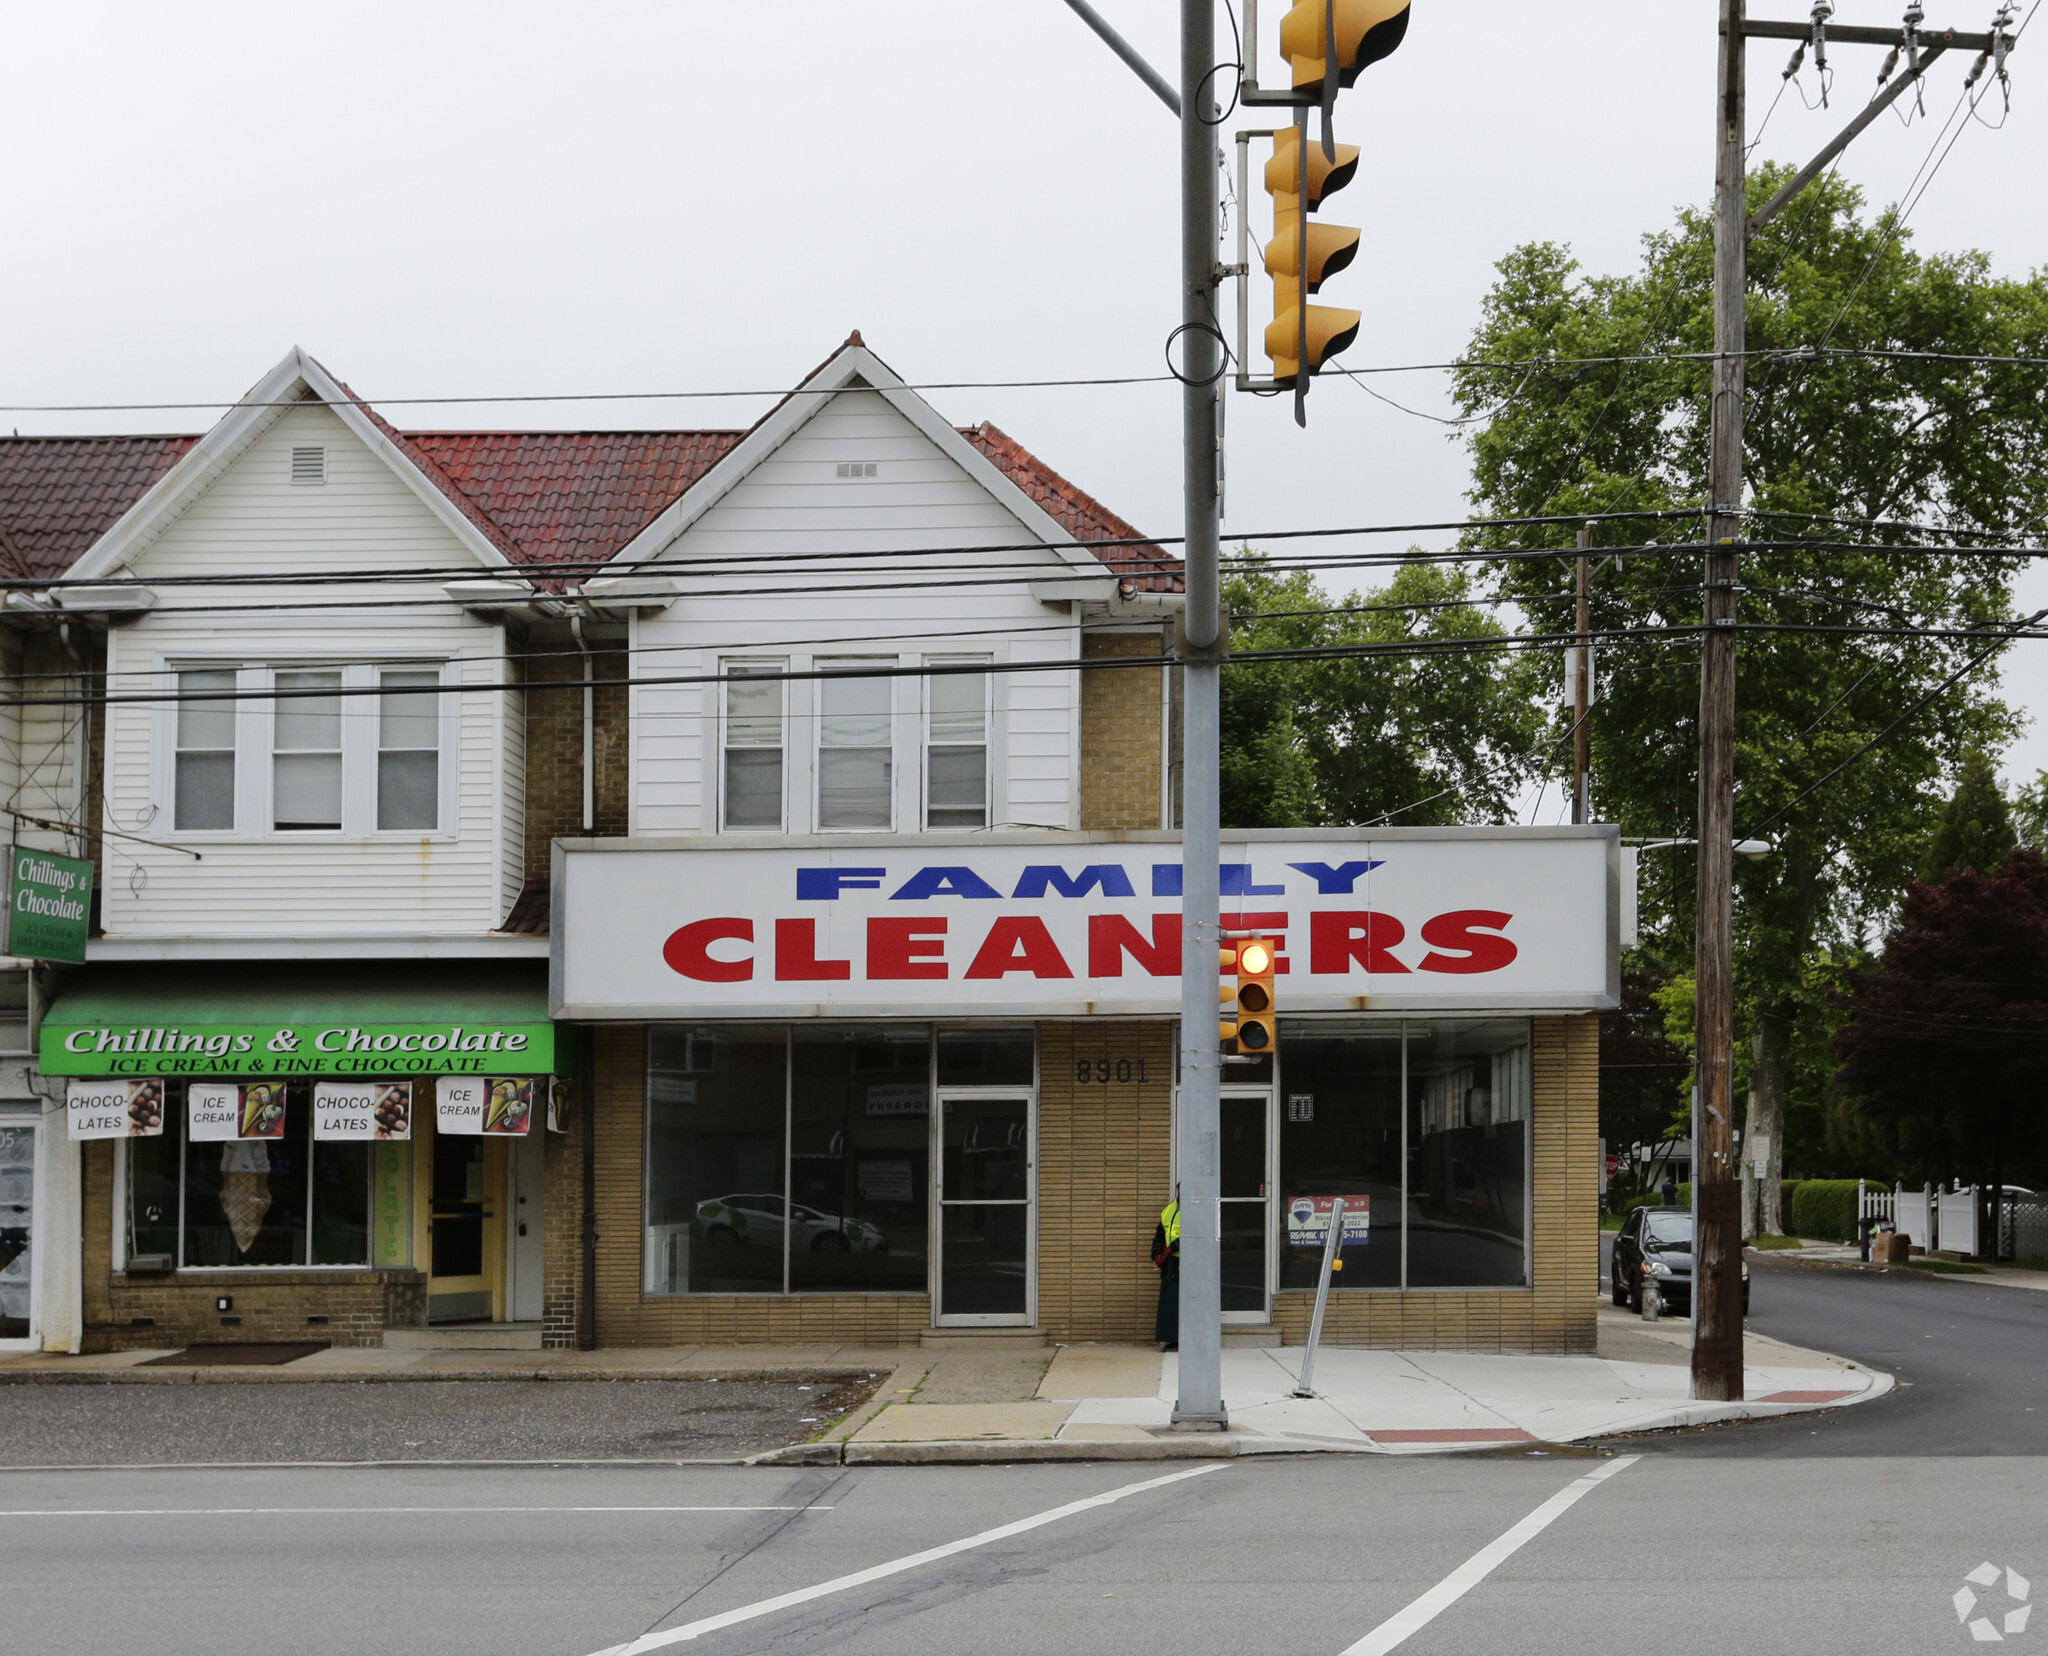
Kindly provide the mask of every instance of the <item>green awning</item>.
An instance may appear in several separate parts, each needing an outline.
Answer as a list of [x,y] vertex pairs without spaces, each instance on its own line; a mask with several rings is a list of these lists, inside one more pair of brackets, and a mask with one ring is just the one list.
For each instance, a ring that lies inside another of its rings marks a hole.
[[123,963],[91,967],[66,977],[43,1021],[39,1046],[43,1073],[68,1075],[421,1075],[465,1073],[543,1074],[556,1072],[561,1056],[548,1010],[546,966],[539,962]]

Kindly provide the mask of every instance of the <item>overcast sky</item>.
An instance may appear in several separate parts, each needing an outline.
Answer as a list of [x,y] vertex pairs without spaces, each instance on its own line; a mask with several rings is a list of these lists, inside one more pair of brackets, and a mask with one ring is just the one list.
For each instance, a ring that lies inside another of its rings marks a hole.
[[[770,390],[790,385],[853,329],[911,382],[1157,374],[1178,311],[1176,131],[1169,114],[1058,0],[724,0],[350,4],[8,4],[0,7],[0,139],[5,155],[0,403],[227,400],[301,343],[370,399],[580,391]],[[1716,0],[1416,0],[1407,44],[1340,102],[1340,135],[1366,149],[1359,180],[1325,214],[1366,228],[1360,259],[1324,295],[1366,313],[1353,365],[1437,362],[1460,352],[1500,254],[1530,238],[1564,241],[1591,272],[1632,269],[1641,236],[1711,188]],[[1302,434],[1282,401],[1230,399],[1228,527],[1231,531],[1460,517],[1468,470],[1447,429],[1326,378]],[[956,424],[992,419],[1143,528],[1177,532],[1180,454],[1176,390],[1154,386],[929,393]],[[2003,131],[1967,130],[1911,220],[1921,250],[1983,247],[2003,274],[2048,263],[2038,186],[2048,166],[2048,38],[2014,57],[2015,109]],[[393,407],[391,418],[411,427],[745,426],[765,403],[732,400]],[[1877,204],[1900,196],[1954,102],[1969,58],[1957,53],[1931,73],[1926,125],[1881,118],[1843,166]],[[1838,46],[1833,111],[1780,101],[1758,155],[1803,161],[1869,93],[1882,51]],[[1101,9],[1170,77],[1177,63],[1176,0],[1098,0]],[[0,414],[20,431],[203,429],[211,414],[194,412]],[[1752,132],[1777,91],[1788,47],[1752,46]],[[2024,705],[2048,696],[2048,644],[2026,644],[2006,683]],[[1441,374],[1374,381],[1414,410],[1448,414]],[[1983,29],[1992,0],[1927,0],[1929,24]],[[1895,25],[1900,0],[1840,0],[1837,22]],[[2048,765],[2048,728],[2036,728],[2011,757],[2015,775]],[[1804,17],[1807,0],[1751,0],[1753,16]],[[1283,3],[1266,0],[1267,59]],[[2048,571],[2021,598],[2048,606]]]

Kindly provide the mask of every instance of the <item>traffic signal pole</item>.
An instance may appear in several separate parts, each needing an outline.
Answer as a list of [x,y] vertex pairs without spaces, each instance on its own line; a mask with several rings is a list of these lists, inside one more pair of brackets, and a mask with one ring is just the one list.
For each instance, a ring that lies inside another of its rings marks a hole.
[[1723,0],[1716,124],[1718,142],[1713,295],[1714,340],[1699,734],[1699,801],[1695,1014],[1698,1086],[1695,1107],[1696,1272],[1691,1349],[1692,1391],[1696,1400],[1735,1401],[1744,1398],[1740,1186],[1733,1151],[1732,1000],[1733,738],[1736,684],[1737,543],[1742,512],[1746,326],[1745,0]]
[[1221,1067],[1217,1004],[1220,928],[1220,672],[1222,644],[1219,560],[1218,407],[1224,368],[1217,302],[1221,273],[1218,256],[1219,166],[1214,0],[1183,0],[1180,103],[1182,208],[1181,325],[1178,342],[1183,394],[1184,486],[1183,942],[1176,1159],[1181,1220],[1178,1392],[1172,1421],[1191,1428],[1222,1428],[1227,1422],[1221,1386],[1219,1083]]

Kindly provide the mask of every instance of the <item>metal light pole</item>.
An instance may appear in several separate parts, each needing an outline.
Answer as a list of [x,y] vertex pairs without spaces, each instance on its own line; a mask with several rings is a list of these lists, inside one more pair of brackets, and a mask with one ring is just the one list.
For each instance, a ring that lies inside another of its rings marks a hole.
[[1221,1389],[1221,1343],[1218,982],[1220,945],[1219,710],[1221,636],[1218,493],[1218,402],[1223,367],[1216,311],[1219,153],[1216,142],[1214,0],[1182,0],[1181,121],[1182,229],[1181,358],[1183,378],[1184,502],[1183,940],[1177,1156],[1181,1220],[1179,1392],[1172,1420],[1195,1427],[1227,1424]]

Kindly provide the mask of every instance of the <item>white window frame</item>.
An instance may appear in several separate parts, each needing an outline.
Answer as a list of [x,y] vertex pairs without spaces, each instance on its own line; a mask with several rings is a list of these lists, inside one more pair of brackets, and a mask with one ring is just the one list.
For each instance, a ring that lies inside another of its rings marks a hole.
[[[746,655],[716,658],[719,681],[711,686],[716,695],[715,735],[710,792],[714,802],[714,821],[720,834],[786,833],[789,829],[792,765],[791,724],[790,663],[787,658]],[[776,826],[727,826],[726,818],[728,788],[726,761],[730,716],[728,676],[736,670],[758,668],[782,676],[775,680],[780,692],[780,807]]]
[[[975,664],[983,669],[981,681],[983,695],[981,745],[984,756],[982,809],[983,821],[979,829],[932,825],[930,790],[931,754],[933,747],[933,688],[938,681],[928,676],[922,679],[921,709],[919,723],[920,784],[919,818],[921,832],[962,832],[987,831],[994,823],[995,744],[994,739],[994,658],[986,654],[932,654],[923,657],[923,666]],[[973,677],[968,674],[951,674],[947,677]]]
[[[903,705],[894,690],[893,676],[880,681],[887,689],[890,779],[888,788],[889,820],[886,824],[863,827],[831,826],[823,822],[823,756],[827,749],[823,741],[827,677],[811,679],[813,696],[809,737],[806,745],[810,762],[810,805],[815,831],[822,833],[882,834],[895,832],[904,805],[902,756],[903,736],[901,713]],[[903,665],[900,655],[833,655],[812,656],[810,667],[819,670],[851,663],[869,664],[879,670],[893,670]]]
[[[459,838],[460,698],[446,687],[460,683],[460,658],[396,655],[365,660],[208,658],[181,654],[161,659],[154,677],[171,698],[156,710],[151,822],[179,842],[254,840],[279,843],[454,841]],[[278,829],[273,826],[272,764],[276,703],[265,699],[279,673],[340,669],[345,695],[342,700],[343,817],[340,829]],[[393,668],[436,672],[440,682],[438,825],[435,829],[377,829],[380,673]],[[236,721],[234,826],[230,829],[182,830],[175,826],[176,696],[179,672],[235,670],[239,702]]]

